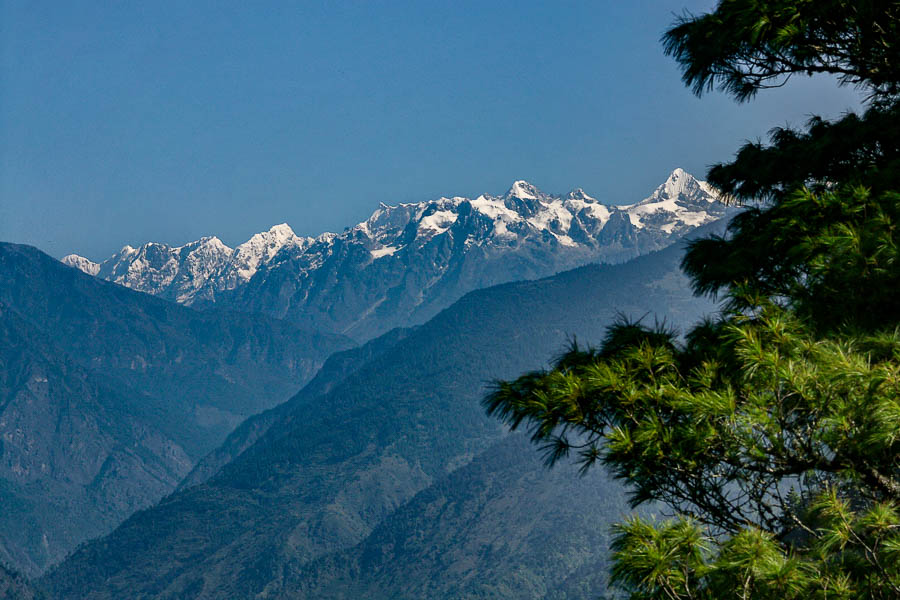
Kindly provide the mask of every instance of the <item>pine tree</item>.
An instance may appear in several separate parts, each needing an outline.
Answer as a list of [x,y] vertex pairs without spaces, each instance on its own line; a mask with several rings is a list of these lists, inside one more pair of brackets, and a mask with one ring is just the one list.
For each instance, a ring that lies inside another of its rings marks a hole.
[[715,166],[708,177],[729,201],[745,205],[724,236],[693,241],[682,263],[697,292],[723,299],[723,312],[695,326],[682,339],[664,326],[622,321],[610,329],[599,349],[573,347],[550,368],[498,384],[485,401],[486,409],[513,427],[528,426],[551,462],[573,454],[585,470],[601,463],[628,486],[633,506],[654,502],[668,509],[669,520],[630,519],[617,527],[611,579],[637,598],[900,598],[900,299],[900,193],[900,104],[900,2],[878,2],[721,0],[710,14],[682,17],[664,36],[665,49],[682,65],[685,83],[701,94],[717,86],[743,102],[764,88],[781,86],[790,76],[829,73],[866,91],[869,109],[831,122],[815,118],[802,130],[773,130],[769,144],[746,144],[732,162]]

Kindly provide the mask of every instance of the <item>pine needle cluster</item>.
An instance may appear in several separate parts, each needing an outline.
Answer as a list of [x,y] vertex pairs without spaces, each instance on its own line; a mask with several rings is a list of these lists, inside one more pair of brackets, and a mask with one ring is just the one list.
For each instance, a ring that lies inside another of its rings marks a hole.
[[731,163],[715,166],[709,175],[727,200],[746,206],[723,235],[691,242],[682,263],[697,292],[722,299],[722,311],[680,336],[664,325],[620,320],[597,349],[573,346],[548,369],[498,383],[484,402],[487,410],[513,427],[528,426],[551,464],[567,456],[579,461],[583,471],[600,464],[627,485],[633,507],[652,502],[668,510],[668,520],[630,519],[616,527],[611,579],[637,599],[766,598],[900,598],[900,189],[900,55],[900,2],[866,2],[721,0],[711,13],[681,18],[664,37],[665,49],[682,64],[685,82],[701,93],[716,85],[743,101],[795,74],[830,73],[869,92],[869,108],[861,115],[847,115],[834,122],[813,118],[804,131],[773,130],[768,144],[747,144]]

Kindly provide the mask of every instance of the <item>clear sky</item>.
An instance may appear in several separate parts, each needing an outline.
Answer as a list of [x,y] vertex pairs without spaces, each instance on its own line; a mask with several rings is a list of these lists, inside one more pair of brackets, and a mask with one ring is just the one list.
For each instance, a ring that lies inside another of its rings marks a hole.
[[742,105],[716,92],[698,100],[681,84],[676,63],[664,56],[658,39],[677,12],[709,9],[713,2],[692,0],[564,2],[428,2],[273,2],[219,1],[38,2],[0,0],[0,240],[33,244],[58,257],[73,251],[101,260],[127,243],[134,245],[151,240],[179,244],[213,233],[232,246],[276,223],[287,222],[301,235],[338,231],[366,218],[378,205],[456,195],[505,192],[514,179],[526,179],[548,192],[563,193],[577,186],[608,203],[629,203],[644,197],[676,166],[702,176],[710,164],[730,158],[743,140],[757,139],[775,125],[800,124],[812,113],[834,116],[858,105],[858,93],[825,79],[798,80]]

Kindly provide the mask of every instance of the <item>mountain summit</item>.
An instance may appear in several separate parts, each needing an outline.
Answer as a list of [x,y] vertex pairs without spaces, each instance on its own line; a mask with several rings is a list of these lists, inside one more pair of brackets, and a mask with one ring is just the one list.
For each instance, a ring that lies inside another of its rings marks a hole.
[[111,281],[189,305],[221,304],[237,310],[262,312],[321,330],[344,333],[363,340],[395,327],[423,322],[470,290],[510,281],[542,277],[591,262],[620,262],[669,245],[693,229],[723,217],[727,208],[716,201],[715,189],[678,168],[647,199],[627,206],[605,205],[578,188],[564,196],[546,194],[524,180],[515,181],[504,196],[481,195],[474,199],[455,197],[391,206],[383,204],[366,220],[338,234],[326,233],[314,238],[297,237],[287,224],[278,225],[232,249],[213,236],[177,248],[151,242],[136,249],[128,246],[99,265],[74,254],[63,259],[66,264]]
[[302,248],[309,245],[311,238],[299,238],[287,224],[283,223],[253,236],[247,241],[233,249],[224,244],[219,238],[212,235],[176,248],[162,243],[149,242],[137,248],[127,245],[108,259],[99,264],[73,253],[62,258],[62,262],[85,272],[139,291],[149,293],[190,305],[200,298],[212,299],[216,292],[231,289],[249,281],[260,265],[269,261],[285,246]]

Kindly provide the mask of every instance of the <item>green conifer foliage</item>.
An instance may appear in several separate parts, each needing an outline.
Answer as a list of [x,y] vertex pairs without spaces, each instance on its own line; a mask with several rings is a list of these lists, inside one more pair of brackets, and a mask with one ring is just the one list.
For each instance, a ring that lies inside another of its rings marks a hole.
[[868,91],[871,105],[863,115],[847,115],[834,122],[812,119],[805,131],[775,130],[768,145],[747,144],[731,163],[714,166],[709,176],[727,199],[747,205],[722,236],[696,240],[689,246],[682,265],[699,293],[721,297],[723,310],[680,337],[663,326],[624,321],[610,329],[599,349],[573,347],[549,369],[497,384],[484,406],[512,427],[528,426],[551,462],[573,454],[585,470],[599,463],[628,485],[633,506],[653,502],[668,509],[668,520],[632,518],[616,527],[611,579],[636,598],[900,598],[900,299],[900,180],[900,111],[898,107],[900,2],[874,2],[721,0],[710,14],[682,18],[664,37],[667,51],[682,64],[685,82],[700,93],[717,85],[742,101],[794,74],[831,73]]

